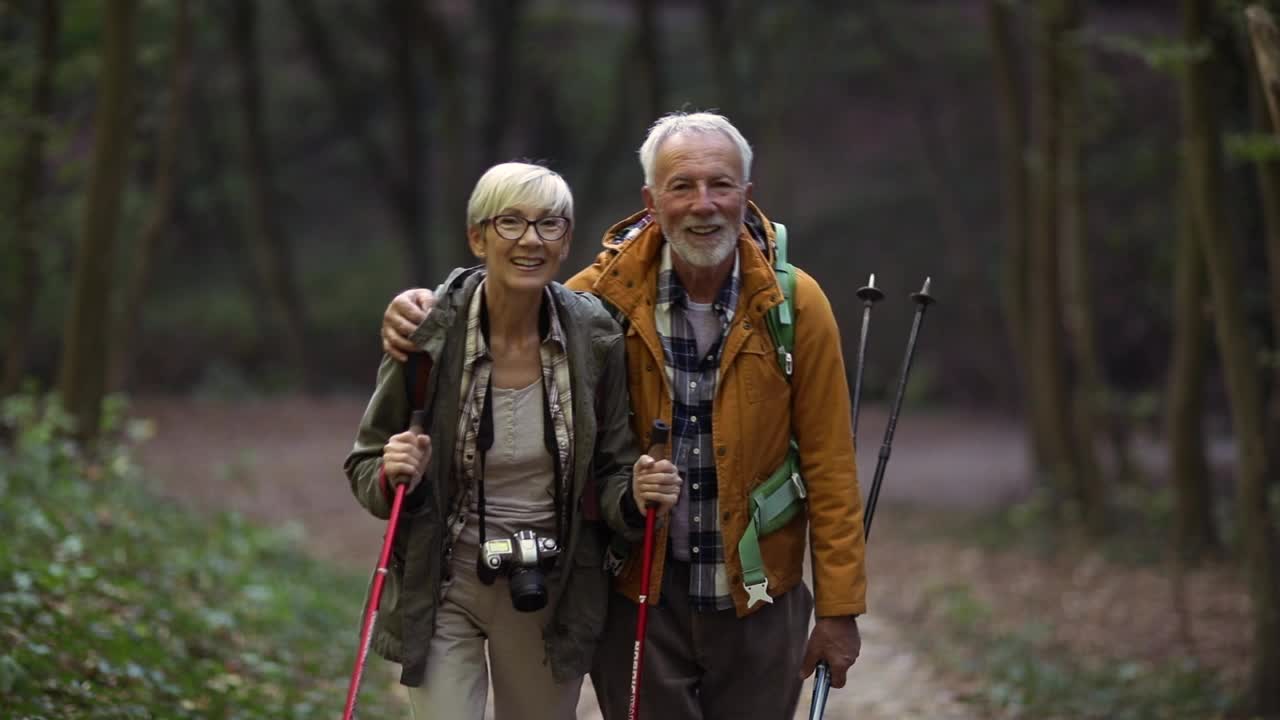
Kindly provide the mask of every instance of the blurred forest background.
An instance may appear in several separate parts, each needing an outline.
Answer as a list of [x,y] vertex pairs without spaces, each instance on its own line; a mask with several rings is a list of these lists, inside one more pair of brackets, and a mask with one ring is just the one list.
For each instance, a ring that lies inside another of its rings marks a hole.
[[[1198,578],[1246,598],[1227,626],[1238,640],[1220,663],[1197,663],[1224,690],[1206,705],[1165,704],[1151,717],[1206,717],[1225,708],[1280,718],[1280,228],[1280,41],[1268,17],[1280,3],[1227,0],[898,0],[755,2],[740,0],[279,0],[0,0],[0,396],[7,396],[5,493],[17,519],[22,453],[68,432],[97,451],[36,458],[43,472],[93,472],[127,432],[111,412],[113,392],[169,404],[156,414],[181,424],[185,402],[339,397],[364,402],[380,353],[377,329],[386,302],[404,287],[435,286],[454,265],[467,264],[463,208],[475,179],[490,164],[520,157],[544,162],[564,175],[576,192],[578,223],[566,275],[594,258],[604,228],[641,206],[637,149],[652,120],[671,110],[718,109],[738,125],[756,149],[754,199],[791,230],[791,259],[820,280],[838,313],[851,372],[863,307],[854,293],[872,272],[888,298],[875,309],[864,383],[868,403],[892,399],[912,305],[906,298],[930,275],[935,298],[912,373],[906,413],[937,417],[959,412],[1007,418],[1019,431],[995,441],[1026,449],[1025,483],[997,512],[1005,550],[1039,537],[1033,560],[1096,552],[1142,535],[1151,551],[1118,566],[1152,568],[1171,583],[1177,641],[1161,658],[1197,658],[1186,588]],[[961,638],[992,621],[969,595],[944,594]],[[0,692],[21,687],[19,670],[41,653],[0,655]],[[1045,718],[1003,690],[983,702]],[[44,391],[57,391],[67,416],[36,409]],[[0,598],[27,591],[31,583],[0,574]],[[1025,690],[1028,682],[1025,670],[1001,681]],[[13,544],[7,570],[27,572]],[[339,443],[322,460],[336,470]]]

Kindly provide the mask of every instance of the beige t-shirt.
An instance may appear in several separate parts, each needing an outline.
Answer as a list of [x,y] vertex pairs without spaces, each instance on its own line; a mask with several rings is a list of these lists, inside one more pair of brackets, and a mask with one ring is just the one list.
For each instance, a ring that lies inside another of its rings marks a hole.
[[[541,378],[526,387],[515,389],[492,387],[491,394],[495,443],[485,455],[484,471],[486,539],[508,537],[517,530],[531,529],[542,535],[555,537],[554,469],[553,460],[546,448],[544,438],[545,413]],[[473,491],[465,525],[454,548],[453,560],[474,566],[479,543],[478,491]]]

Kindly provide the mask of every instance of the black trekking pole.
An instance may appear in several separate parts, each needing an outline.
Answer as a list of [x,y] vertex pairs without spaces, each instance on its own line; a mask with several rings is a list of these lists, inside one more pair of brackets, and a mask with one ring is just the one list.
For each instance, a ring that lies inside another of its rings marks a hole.
[[871,312],[874,304],[883,299],[884,293],[875,286],[875,276],[873,272],[869,277],[868,285],[861,288],[857,291],[856,296],[863,301],[863,311],[858,350],[855,369],[855,378],[852,401],[852,430],[856,444],[860,402],[868,334]]
[[[891,446],[907,383],[921,325],[926,310],[935,300],[929,293],[931,280],[927,277],[920,291],[910,296],[917,305],[907,345],[906,352],[894,401],[886,428],[864,514],[864,540],[868,538],[872,520],[891,450]],[[822,720],[830,688],[829,669],[825,662],[820,662],[816,670],[809,720]],[[860,376],[862,360],[860,356],[858,372]]]
[[[859,289],[855,295],[863,302],[863,310],[858,349],[856,359],[852,400],[852,431],[856,448],[860,402],[865,365],[865,356],[871,313],[874,304],[884,298],[884,293],[875,286],[875,276],[872,272],[869,277],[868,285]],[[826,694],[830,685],[829,666],[825,661],[820,661],[815,670],[815,688],[814,703],[818,703],[818,691],[822,689],[821,705],[825,706]]]

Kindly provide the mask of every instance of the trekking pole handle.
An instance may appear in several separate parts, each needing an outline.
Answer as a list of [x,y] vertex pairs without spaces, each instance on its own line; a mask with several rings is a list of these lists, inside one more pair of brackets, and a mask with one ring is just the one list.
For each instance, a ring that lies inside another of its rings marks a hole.
[[649,450],[648,454],[656,460],[666,459],[667,455],[667,447],[670,435],[670,428],[669,424],[659,419],[653,421],[650,433]]
[[424,410],[414,410],[411,415],[410,432],[417,434],[421,434],[425,431],[426,413]]
[[874,304],[884,298],[884,293],[875,286],[875,273],[870,273],[868,284],[857,291],[856,295],[863,303],[863,312],[860,332],[853,391],[852,408],[852,426],[856,442],[866,349],[871,312]]
[[[409,432],[416,436],[424,434],[426,422],[426,410],[416,410],[411,413]],[[410,478],[403,478],[399,481],[404,484],[409,484]]]

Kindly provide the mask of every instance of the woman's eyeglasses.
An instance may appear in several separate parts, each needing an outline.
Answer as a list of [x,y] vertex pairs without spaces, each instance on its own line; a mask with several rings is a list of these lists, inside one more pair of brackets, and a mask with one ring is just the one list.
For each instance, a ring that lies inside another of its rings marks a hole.
[[545,243],[557,242],[563,239],[571,225],[569,219],[561,216],[548,216],[534,220],[529,220],[519,215],[508,215],[497,215],[488,220],[492,225],[499,236],[507,241],[518,241],[523,237],[531,224],[534,228],[536,235]]

